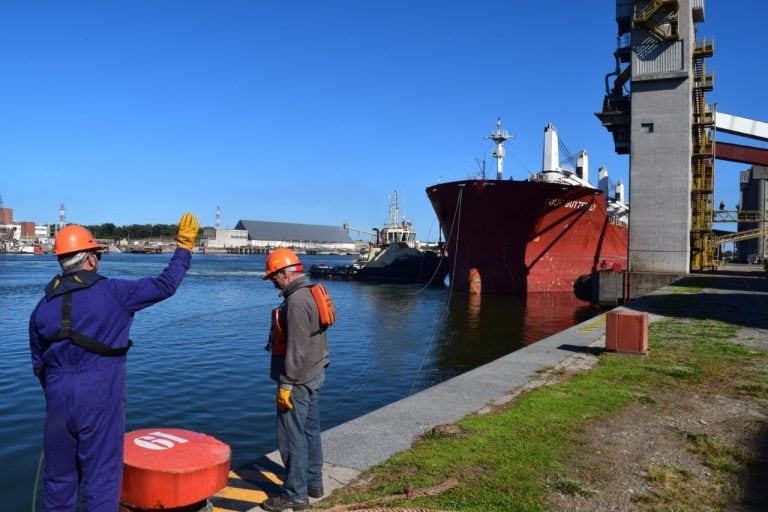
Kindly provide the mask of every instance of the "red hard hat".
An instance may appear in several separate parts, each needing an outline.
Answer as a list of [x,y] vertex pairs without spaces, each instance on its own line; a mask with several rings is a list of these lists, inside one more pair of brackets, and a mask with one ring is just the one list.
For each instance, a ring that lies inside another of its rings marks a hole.
[[71,225],[65,227],[59,231],[55,239],[53,253],[58,256],[84,251],[95,250],[101,250],[105,248],[96,242],[90,231],[82,226],[76,225]]
[[278,248],[269,254],[266,260],[266,275],[262,278],[265,280],[269,279],[277,272],[285,268],[295,266],[297,271],[303,271],[303,266],[297,256],[292,250],[285,248]]

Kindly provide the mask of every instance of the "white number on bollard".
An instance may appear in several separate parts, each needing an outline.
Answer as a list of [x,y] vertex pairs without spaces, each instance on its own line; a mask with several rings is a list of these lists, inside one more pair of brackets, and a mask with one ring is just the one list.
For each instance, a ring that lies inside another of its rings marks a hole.
[[152,450],[166,450],[174,447],[174,443],[182,444],[188,442],[188,440],[181,437],[159,431],[158,431],[135,438],[133,442],[140,447]]

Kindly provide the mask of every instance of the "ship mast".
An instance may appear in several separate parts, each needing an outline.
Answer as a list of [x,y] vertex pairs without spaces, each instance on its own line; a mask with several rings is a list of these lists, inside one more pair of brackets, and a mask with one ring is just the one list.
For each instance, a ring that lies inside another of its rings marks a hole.
[[502,130],[501,125],[501,118],[499,117],[497,121],[496,130],[486,137],[485,138],[493,141],[496,145],[496,149],[492,153],[492,155],[496,160],[497,173],[496,180],[503,180],[503,162],[505,155],[504,143],[509,139],[515,137],[509,134],[506,130]]
[[399,222],[399,210],[397,193],[398,192],[394,191],[392,197],[390,205],[390,222],[392,226],[397,226]]

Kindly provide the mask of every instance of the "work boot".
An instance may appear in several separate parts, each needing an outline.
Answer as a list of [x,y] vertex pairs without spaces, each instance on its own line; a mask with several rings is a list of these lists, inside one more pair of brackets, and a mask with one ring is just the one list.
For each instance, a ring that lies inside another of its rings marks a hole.
[[318,487],[308,487],[308,496],[312,498],[321,498],[324,494],[324,490],[322,486]]
[[288,510],[304,510],[309,508],[309,504],[308,501],[291,501],[281,495],[270,498],[260,504],[261,508],[267,511],[274,512],[280,512]]

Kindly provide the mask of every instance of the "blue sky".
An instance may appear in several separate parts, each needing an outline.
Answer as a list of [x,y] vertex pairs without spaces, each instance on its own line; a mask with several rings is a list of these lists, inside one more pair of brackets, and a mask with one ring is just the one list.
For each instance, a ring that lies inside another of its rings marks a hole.
[[[364,230],[387,221],[391,192],[398,191],[401,214],[414,222],[421,240],[437,240],[437,223],[424,189],[435,182],[462,179],[479,171],[477,159],[486,158],[488,170],[493,171],[492,144],[485,139],[499,117],[515,138],[507,143],[506,175],[520,178],[541,167],[543,126],[552,122],[571,153],[588,150],[592,177],[605,164],[613,181],[627,178],[628,157],[614,154],[611,137],[593,114],[601,108],[605,74],[612,70],[616,39],[614,0],[529,2],[415,1],[185,1],[3,2],[0,13],[0,196],[17,220],[57,223],[60,203],[66,207],[66,221],[84,224],[175,223],[183,211],[192,211],[211,227],[220,206],[222,227],[232,227],[241,219],[340,225],[345,221]],[[721,111],[768,122],[765,58],[761,56],[768,5],[764,0],[707,0],[698,35],[715,39],[715,56],[706,63],[715,76],[715,89],[706,98]],[[717,162],[715,201],[738,202],[738,172],[747,165]]]

